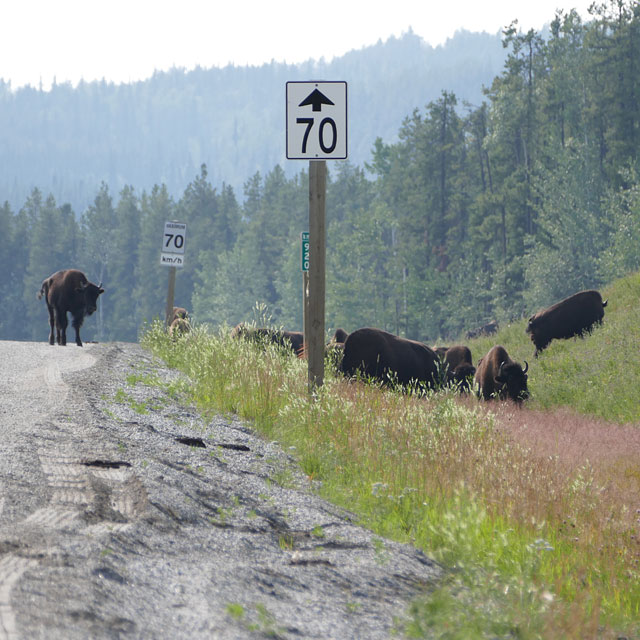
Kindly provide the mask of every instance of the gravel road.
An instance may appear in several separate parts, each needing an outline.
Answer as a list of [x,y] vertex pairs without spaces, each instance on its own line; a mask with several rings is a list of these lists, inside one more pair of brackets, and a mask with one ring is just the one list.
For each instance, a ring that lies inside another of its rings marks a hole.
[[0,639],[172,638],[265,638],[371,639],[395,637],[412,599],[434,586],[443,573],[439,566],[416,549],[383,539],[354,524],[355,517],[315,496],[293,458],[277,444],[264,441],[247,424],[220,416],[206,419],[165,391],[162,385],[148,383],[152,376],[166,382],[180,375],[163,367],[137,344],[115,343],[60,347],[39,343],[0,341],[0,548]]

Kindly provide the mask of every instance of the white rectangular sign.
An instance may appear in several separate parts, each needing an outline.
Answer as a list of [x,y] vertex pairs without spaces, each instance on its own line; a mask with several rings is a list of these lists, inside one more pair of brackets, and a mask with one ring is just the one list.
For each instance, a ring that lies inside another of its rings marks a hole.
[[286,127],[287,159],[347,159],[347,83],[343,81],[319,82],[293,82],[286,82]]
[[184,267],[184,258],[186,239],[186,223],[172,221],[165,222],[161,254],[161,264],[167,266]]

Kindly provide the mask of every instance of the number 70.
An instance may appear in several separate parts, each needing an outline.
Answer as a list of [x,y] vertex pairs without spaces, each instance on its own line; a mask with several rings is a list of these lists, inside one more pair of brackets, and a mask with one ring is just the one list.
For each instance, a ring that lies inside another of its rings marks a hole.
[[[320,122],[318,136],[319,145],[324,153],[328,154],[333,152],[337,143],[337,129],[334,119],[327,117]],[[296,118],[296,124],[305,124],[306,128],[303,136],[302,153],[307,153],[307,145],[309,136],[315,122],[315,118]],[[326,126],[331,127],[331,142],[328,146],[324,144],[324,131]]]

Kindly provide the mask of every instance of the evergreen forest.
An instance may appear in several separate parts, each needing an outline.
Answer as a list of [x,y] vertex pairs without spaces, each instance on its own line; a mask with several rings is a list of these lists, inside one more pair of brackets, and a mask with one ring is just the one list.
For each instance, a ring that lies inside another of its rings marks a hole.
[[[366,165],[343,160],[330,162],[327,186],[327,272],[326,329],[374,326],[429,343],[459,337],[463,332],[496,318],[503,325],[583,288],[596,288],[640,266],[640,185],[638,147],[640,132],[640,5],[630,0],[610,0],[592,6],[589,20],[583,21],[575,11],[558,11],[546,32],[521,32],[515,22],[504,30],[505,63],[475,106],[464,102],[449,88],[399,121],[394,139],[377,137]],[[177,270],[176,304],[187,307],[195,320],[221,326],[268,317],[273,325],[300,330],[302,323],[300,255],[300,233],[308,227],[308,190],[306,166],[289,176],[280,164],[245,179],[241,195],[226,181],[214,182],[204,162],[179,197],[160,179],[150,188],[126,185],[116,193],[103,181],[91,204],[81,214],[35,187],[16,211],[6,200],[0,211],[0,296],[5,311],[0,318],[0,338],[45,341],[49,333],[45,303],[35,298],[43,279],[60,268],[77,267],[105,288],[96,318],[87,319],[81,335],[88,340],[136,340],[144,322],[164,314],[168,275],[159,254],[165,220],[178,220],[187,224],[185,267]]]

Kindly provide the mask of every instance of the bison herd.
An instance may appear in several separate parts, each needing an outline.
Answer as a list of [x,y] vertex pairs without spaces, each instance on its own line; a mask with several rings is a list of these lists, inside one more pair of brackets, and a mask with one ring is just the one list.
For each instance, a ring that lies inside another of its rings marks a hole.
[[[435,389],[449,384],[466,393],[475,387],[479,396],[487,400],[494,398],[509,399],[519,403],[528,398],[527,377],[528,363],[524,360],[524,367],[513,359],[502,345],[495,345],[474,366],[470,349],[466,346],[430,347],[421,342],[401,337],[378,328],[364,327],[349,333],[339,328],[326,346],[326,353],[334,367],[348,378],[361,377],[377,381],[385,385]],[[54,334],[58,345],[66,346],[67,313],[71,313],[76,345],[82,346],[79,331],[84,319],[96,311],[98,298],[104,291],[101,284],[94,284],[79,270],[69,269],[56,272],[43,281],[37,298],[45,297],[50,323],[49,344],[54,345]],[[538,357],[552,340],[583,336],[603,320],[606,304],[597,290],[585,290],[577,293],[531,316],[525,329],[535,347],[534,357]],[[305,355],[304,336],[302,332],[253,327],[240,322],[231,332],[232,338],[272,344],[290,349],[301,358]],[[174,338],[189,332],[191,327],[187,310],[181,307],[173,307],[173,314],[169,321],[169,334]],[[499,326],[493,321],[466,334],[468,338],[494,334]]]
[[[364,327],[350,333],[338,328],[326,347],[327,356],[336,369],[349,378],[359,377],[376,381],[384,385],[433,389],[448,385],[468,393],[473,387],[482,399],[509,399],[519,404],[528,398],[528,362],[524,361],[524,366],[514,360],[502,345],[495,345],[474,366],[470,349],[465,344],[448,347],[430,347],[421,342],[397,336],[381,329]],[[583,336],[602,321],[607,303],[597,291],[590,290],[577,293],[537,313],[529,319],[526,329],[535,347],[534,358],[554,339],[564,339],[576,336]],[[292,349],[299,357],[304,357],[304,337],[302,333],[274,329],[254,328],[241,323],[231,333],[232,337],[272,343]],[[497,331],[498,325],[494,321],[467,333],[467,337],[491,335]]]

